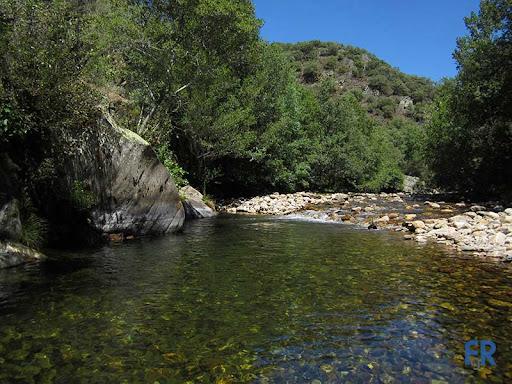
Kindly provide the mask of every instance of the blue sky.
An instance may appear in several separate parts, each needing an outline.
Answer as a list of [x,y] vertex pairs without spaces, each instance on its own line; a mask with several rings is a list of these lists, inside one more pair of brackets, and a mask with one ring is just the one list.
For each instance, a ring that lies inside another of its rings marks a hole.
[[312,40],[333,41],[365,48],[393,66],[399,68],[406,73],[429,77],[435,80],[456,75],[456,66],[452,56],[456,38],[467,33],[462,19],[473,11],[478,11],[479,0],[254,0],[257,16],[263,20],[262,37],[267,41],[290,42]]

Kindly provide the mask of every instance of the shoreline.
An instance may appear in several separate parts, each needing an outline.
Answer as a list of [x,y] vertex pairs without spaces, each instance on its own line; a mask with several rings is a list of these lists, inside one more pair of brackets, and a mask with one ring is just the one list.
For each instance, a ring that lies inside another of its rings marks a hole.
[[219,207],[220,211],[235,214],[289,216],[335,223],[354,225],[365,227],[371,230],[382,229],[404,233],[404,240],[413,240],[419,243],[433,242],[446,245],[459,252],[498,262],[512,262],[512,208],[488,203],[473,204],[461,201],[457,202],[436,201],[436,195],[430,195],[430,200],[419,199],[429,195],[416,196],[404,193],[340,193],[326,194],[303,192],[288,194],[273,194],[246,199],[237,199],[226,205]]

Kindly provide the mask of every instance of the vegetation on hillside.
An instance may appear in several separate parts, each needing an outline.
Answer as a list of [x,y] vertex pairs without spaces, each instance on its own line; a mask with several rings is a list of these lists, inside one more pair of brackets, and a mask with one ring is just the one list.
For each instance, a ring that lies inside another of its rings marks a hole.
[[429,79],[405,74],[363,49],[331,42],[311,41],[293,44],[279,44],[294,63],[294,68],[300,81],[318,92],[323,80],[333,80],[336,94],[353,93],[366,111],[381,120],[399,117],[422,123],[425,119],[425,108],[432,101],[434,94],[434,83]]

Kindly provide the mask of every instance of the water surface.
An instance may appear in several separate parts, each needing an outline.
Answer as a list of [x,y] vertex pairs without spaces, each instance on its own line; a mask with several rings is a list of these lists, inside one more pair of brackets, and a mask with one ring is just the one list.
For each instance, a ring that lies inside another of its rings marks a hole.
[[[510,269],[470,259],[459,259],[440,246],[422,246],[402,240],[402,235],[385,232],[372,232],[340,225],[245,217],[223,216],[187,224],[182,235],[143,240],[86,251],[54,254],[48,263],[0,271],[0,383],[239,383],[443,383],[512,382],[512,273]],[[495,368],[476,371],[464,367],[464,342],[473,338],[494,340],[498,347]]]

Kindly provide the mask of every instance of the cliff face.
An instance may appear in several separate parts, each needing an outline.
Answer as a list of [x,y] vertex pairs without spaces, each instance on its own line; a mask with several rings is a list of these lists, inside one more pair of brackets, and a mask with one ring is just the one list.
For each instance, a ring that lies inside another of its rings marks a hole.
[[181,229],[185,218],[185,213],[178,191],[170,174],[160,162],[150,145],[139,136],[131,131],[119,127],[107,113],[99,129],[84,131],[76,154],[72,157],[67,174],[67,182],[76,206],[89,211],[88,220],[90,225],[99,232],[108,234],[119,233],[130,235],[145,235],[171,233]]

